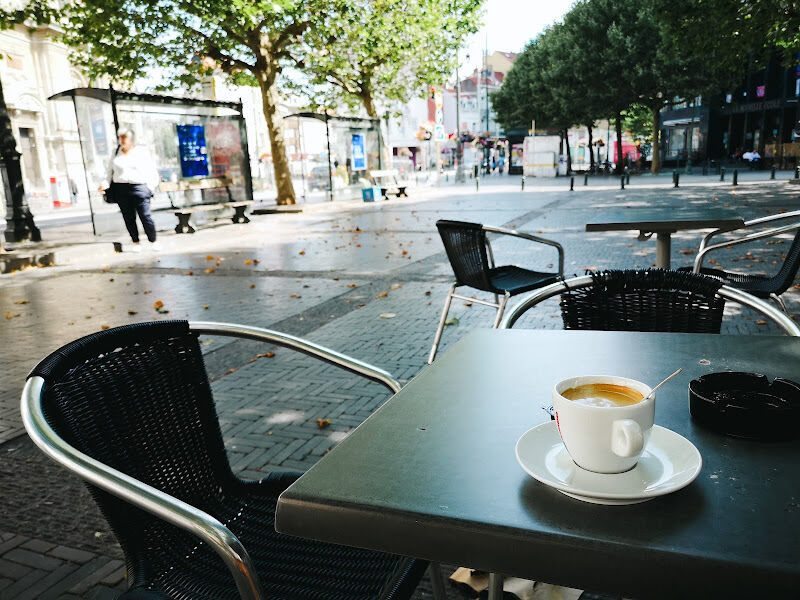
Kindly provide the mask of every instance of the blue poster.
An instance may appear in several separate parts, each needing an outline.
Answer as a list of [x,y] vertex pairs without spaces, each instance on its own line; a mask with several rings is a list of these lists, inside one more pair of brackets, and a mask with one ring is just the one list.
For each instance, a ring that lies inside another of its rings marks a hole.
[[208,157],[205,137],[204,126],[198,125],[176,125],[177,129],[182,177],[186,178],[195,177],[209,176]]
[[352,170],[356,171],[365,170],[366,168],[365,143],[364,136],[363,134],[352,134],[352,147],[351,151],[352,157]]
[[102,106],[93,104],[89,104],[89,113],[91,124],[92,135],[96,151],[101,155],[108,155],[108,136],[106,128],[105,119]]

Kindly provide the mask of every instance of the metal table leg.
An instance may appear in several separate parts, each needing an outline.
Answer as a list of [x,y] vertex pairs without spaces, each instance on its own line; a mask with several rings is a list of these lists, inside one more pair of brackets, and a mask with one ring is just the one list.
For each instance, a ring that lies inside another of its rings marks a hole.
[[488,600],[502,600],[503,596],[503,585],[504,577],[502,574],[494,573],[489,573],[488,596]]
[[657,232],[657,246],[656,267],[664,269],[670,269],[671,261],[671,236],[672,232],[666,231],[668,232]]

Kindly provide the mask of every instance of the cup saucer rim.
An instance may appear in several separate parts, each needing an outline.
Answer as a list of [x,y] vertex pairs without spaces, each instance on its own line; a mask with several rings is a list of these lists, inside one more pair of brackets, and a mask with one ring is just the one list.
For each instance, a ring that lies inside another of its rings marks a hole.
[[[688,461],[689,467],[684,476],[668,485],[663,485],[649,490],[645,489],[639,492],[623,492],[617,493],[587,489],[563,483],[545,466],[544,461],[530,460],[520,454],[520,446],[528,437],[536,435],[542,439],[541,446],[552,449],[556,445],[561,444],[560,453],[568,453],[560,438],[554,421],[548,421],[528,430],[516,441],[515,452],[518,463],[528,475],[547,486],[575,497],[623,501],[650,499],[677,491],[687,486],[696,479],[702,468],[702,456],[694,444],[683,436],[672,430],[658,425],[653,425],[650,442],[658,444],[668,453],[670,445],[680,444],[691,453],[692,460]],[[638,465],[631,470],[621,473],[605,474],[593,473],[599,477],[612,478],[625,476],[637,471]],[[652,455],[663,464],[663,460],[657,453]],[[575,469],[583,469],[569,459]],[[666,447],[659,443],[668,439]],[[542,466],[538,469],[533,467]]]

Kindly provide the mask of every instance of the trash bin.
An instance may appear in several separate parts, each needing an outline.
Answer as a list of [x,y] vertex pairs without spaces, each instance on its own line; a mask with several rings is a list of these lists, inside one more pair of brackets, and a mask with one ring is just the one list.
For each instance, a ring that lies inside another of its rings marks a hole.
[[362,198],[364,202],[373,202],[381,198],[381,187],[370,187],[362,189]]

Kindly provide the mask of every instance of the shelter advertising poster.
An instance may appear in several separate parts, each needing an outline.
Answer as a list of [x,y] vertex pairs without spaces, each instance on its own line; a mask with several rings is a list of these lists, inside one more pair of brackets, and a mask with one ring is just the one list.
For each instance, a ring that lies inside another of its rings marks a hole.
[[204,126],[200,125],[176,125],[177,129],[182,176],[185,178],[194,177],[203,177],[209,175],[207,146],[206,146]]
[[105,118],[102,106],[91,104],[89,106],[89,113],[91,125],[92,136],[96,152],[100,155],[106,156],[109,152],[108,143],[108,136],[105,123]]
[[351,143],[352,165],[352,170],[356,171],[365,170],[366,166],[365,139],[363,134],[352,134]]

